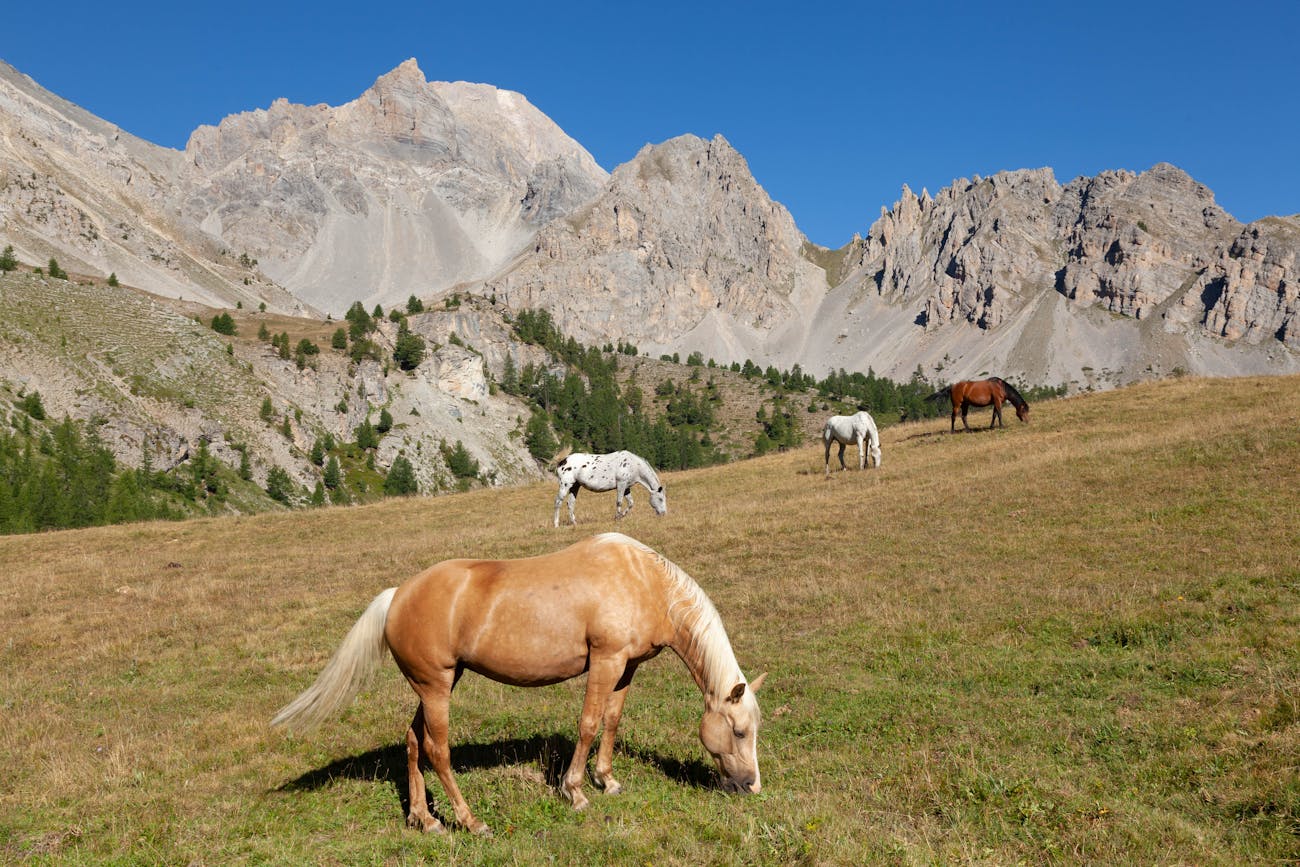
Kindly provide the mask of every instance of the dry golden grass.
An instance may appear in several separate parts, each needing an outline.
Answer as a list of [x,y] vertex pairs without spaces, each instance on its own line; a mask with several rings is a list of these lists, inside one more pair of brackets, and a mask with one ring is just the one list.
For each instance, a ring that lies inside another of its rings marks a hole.
[[[675,863],[1043,862],[1235,863],[1298,858],[1300,823],[1300,378],[1170,381],[1036,405],[1032,425],[954,437],[942,419],[883,430],[884,469],[823,476],[820,446],[732,465],[666,475],[670,514],[654,519],[642,494],[631,518],[615,525],[611,495],[580,495],[578,529],[551,529],[552,485],[304,512],[0,538],[0,852],[5,860],[176,862],[287,861],[509,863],[546,860]],[[747,674],[764,671],[763,795],[739,800],[708,789],[705,756],[694,736],[702,704],[679,662],[664,656],[638,673],[615,761],[627,792],[575,815],[545,788],[568,759],[583,683],[520,691],[468,676],[453,701],[453,754],[465,795],[498,836],[426,838],[402,828],[402,736],[415,702],[391,666],[340,720],[301,741],[268,731],[266,720],[310,682],[374,593],[447,556],[530,556],[610,528],[630,533],[683,565],[714,597]]]

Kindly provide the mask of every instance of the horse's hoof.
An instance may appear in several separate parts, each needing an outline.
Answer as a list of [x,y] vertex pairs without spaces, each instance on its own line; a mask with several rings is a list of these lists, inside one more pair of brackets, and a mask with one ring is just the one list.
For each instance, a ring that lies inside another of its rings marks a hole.
[[446,830],[440,821],[431,815],[421,817],[412,814],[407,816],[407,825],[423,833],[430,833],[445,834]]
[[493,833],[490,827],[486,823],[476,819],[469,829],[474,835],[485,837],[492,837]]
[[623,791],[621,784],[616,781],[609,780],[604,787],[604,794],[609,795],[617,795]]
[[575,811],[581,811],[586,809],[589,805],[589,801],[585,795],[579,790],[572,790],[562,787],[560,790],[561,795],[571,804]]

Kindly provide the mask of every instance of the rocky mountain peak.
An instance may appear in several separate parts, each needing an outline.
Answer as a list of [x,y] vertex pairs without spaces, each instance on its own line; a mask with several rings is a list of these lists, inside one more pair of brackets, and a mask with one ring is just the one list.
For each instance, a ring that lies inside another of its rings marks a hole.
[[740,357],[806,321],[808,306],[826,290],[825,272],[801,257],[805,241],[786,208],[772,201],[754,179],[742,156],[720,134],[708,140],[687,134],[647,147],[613,173],[602,194],[567,220],[556,221],[540,232],[531,253],[511,270],[488,284],[513,307],[547,307],[564,329],[587,343],[627,340],[653,348],[678,345],[719,357]]

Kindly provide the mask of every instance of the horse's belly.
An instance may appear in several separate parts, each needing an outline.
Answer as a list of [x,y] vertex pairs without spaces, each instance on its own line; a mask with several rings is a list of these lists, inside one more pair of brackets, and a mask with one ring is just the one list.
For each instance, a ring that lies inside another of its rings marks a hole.
[[472,645],[461,652],[460,661],[467,668],[492,679],[515,685],[542,685],[560,682],[581,675],[587,668],[589,651],[585,640],[564,639],[543,633],[523,631],[512,631],[502,634],[489,634],[477,636]]

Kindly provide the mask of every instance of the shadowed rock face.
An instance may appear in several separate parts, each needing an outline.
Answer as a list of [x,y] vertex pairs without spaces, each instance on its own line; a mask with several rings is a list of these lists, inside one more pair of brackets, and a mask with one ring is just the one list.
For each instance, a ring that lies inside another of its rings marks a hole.
[[1300,350],[1300,217],[1263,219],[1244,227],[1231,243],[1221,246],[1182,299],[1181,305],[1185,320],[1199,325],[1209,334],[1254,345],[1265,345],[1275,339],[1293,350]]

